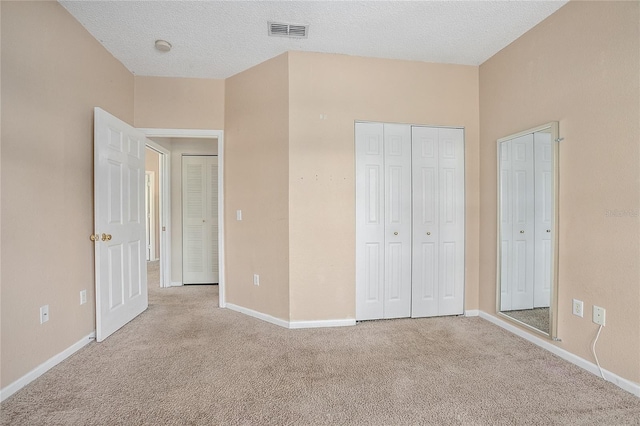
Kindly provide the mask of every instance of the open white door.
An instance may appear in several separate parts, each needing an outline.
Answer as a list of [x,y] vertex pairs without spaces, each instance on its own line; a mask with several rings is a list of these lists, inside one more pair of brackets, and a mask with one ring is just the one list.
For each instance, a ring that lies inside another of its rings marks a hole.
[[146,244],[146,234],[144,201],[145,161],[145,138],[144,134],[99,108],[95,108],[94,117],[94,201],[96,300],[96,340],[102,341],[145,310],[148,306],[147,279],[145,256]]

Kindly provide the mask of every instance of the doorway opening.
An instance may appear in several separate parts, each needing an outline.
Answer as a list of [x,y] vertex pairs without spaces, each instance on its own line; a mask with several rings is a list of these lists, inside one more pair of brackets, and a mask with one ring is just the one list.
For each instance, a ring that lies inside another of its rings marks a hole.
[[147,139],[145,150],[145,203],[146,225],[147,278],[149,286],[170,287],[170,274],[164,267],[170,260],[170,244],[167,240],[168,236],[166,231],[167,213],[165,206],[168,202],[167,193],[166,167],[168,160],[169,151]]
[[218,284],[219,306],[225,308],[224,231],[224,204],[223,184],[224,168],[223,131],[215,130],[154,129],[140,129],[151,141],[146,145],[161,154],[159,177],[160,192],[159,211],[164,214],[159,220],[161,224],[159,229],[160,253],[159,259],[160,287],[180,286],[188,282],[184,280],[183,255],[182,179],[182,156],[187,155],[217,155],[217,227],[217,244]]

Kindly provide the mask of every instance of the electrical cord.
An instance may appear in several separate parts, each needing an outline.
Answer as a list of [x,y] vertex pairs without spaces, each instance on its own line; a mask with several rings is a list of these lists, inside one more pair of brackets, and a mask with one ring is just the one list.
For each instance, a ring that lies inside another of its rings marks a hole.
[[600,325],[597,333],[592,345],[592,352],[599,370],[602,378],[606,380],[604,376],[604,374],[599,362],[595,349],[595,347],[602,329],[604,325]]

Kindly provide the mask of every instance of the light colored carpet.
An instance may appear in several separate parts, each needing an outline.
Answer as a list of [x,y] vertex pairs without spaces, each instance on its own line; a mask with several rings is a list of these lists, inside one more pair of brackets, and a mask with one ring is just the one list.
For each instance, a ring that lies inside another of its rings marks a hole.
[[163,289],[150,285],[150,308],[104,342],[90,344],[0,405],[2,425],[443,425],[501,425],[538,424],[607,425],[640,424],[640,399],[481,319],[459,317],[361,322],[353,327],[325,329],[287,330],[217,306],[217,286],[197,286]]
[[503,313],[515,319],[531,326],[546,333],[549,333],[549,308],[535,308],[533,309],[505,311]]

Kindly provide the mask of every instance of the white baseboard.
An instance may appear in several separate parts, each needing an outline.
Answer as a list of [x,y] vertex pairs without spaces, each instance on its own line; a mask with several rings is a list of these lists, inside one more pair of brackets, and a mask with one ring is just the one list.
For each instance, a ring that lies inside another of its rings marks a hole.
[[178,281],[174,281],[176,282],[171,282],[171,287],[174,287],[183,286],[183,283]]
[[64,360],[95,339],[95,331],[94,331],[63,351],[49,359],[23,376],[7,386],[0,390],[0,401],[3,401],[27,385]]
[[[538,337],[486,312],[480,311],[479,316],[484,319],[519,336],[540,347],[578,366],[595,375],[601,376],[597,365],[566,350],[559,347],[544,339]],[[640,384],[633,382],[607,370],[603,369],[604,379],[614,384],[624,390],[631,393],[640,398]]]
[[288,328],[293,329],[315,328],[338,327],[349,326],[353,326],[357,323],[355,319],[338,319],[334,320],[320,320],[298,321],[290,321]]
[[286,328],[290,327],[289,326],[289,322],[285,320],[247,308],[226,302],[226,308],[249,316]]
[[464,316],[469,317],[475,317],[479,316],[479,310],[465,310],[464,312]]
[[286,328],[291,329],[318,328],[352,326],[356,324],[356,320],[354,319],[317,320],[305,321],[289,321],[282,319],[247,308],[230,303],[226,303],[226,308],[270,323],[276,325]]

